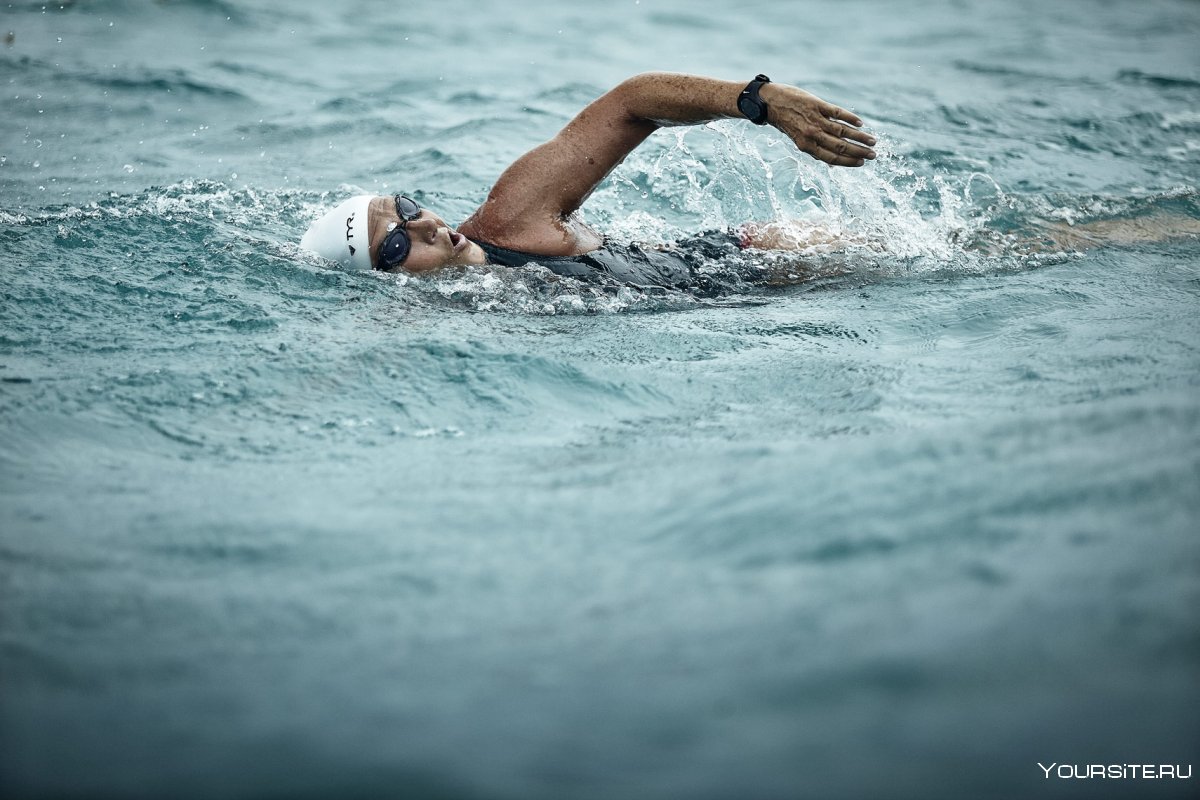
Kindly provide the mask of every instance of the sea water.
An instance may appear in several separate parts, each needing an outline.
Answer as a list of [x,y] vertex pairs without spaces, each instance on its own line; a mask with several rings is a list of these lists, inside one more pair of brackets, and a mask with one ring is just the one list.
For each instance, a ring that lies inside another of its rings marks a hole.
[[[1200,242],[1187,237],[1067,253],[969,244],[1019,239],[1038,226],[1200,219],[1200,6],[1193,2],[850,2],[372,3],[368,2],[5,2],[0,27],[0,791],[19,798],[760,798],[1194,796],[1196,779],[1094,776],[1088,765],[1181,765],[1200,761],[1200,314]],[[734,282],[719,299],[598,287],[531,270],[476,269],[423,277],[342,273],[296,247],[308,222],[349,194],[406,191],[455,222],[479,204],[502,169],[621,79],[645,70],[682,70],[742,81],[761,71],[854,110],[880,138],[880,159],[859,170],[831,170],[798,153],[778,132],[735,121],[659,132],[594,193],[584,218],[610,236],[654,242],[750,220],[805,220],[864,244],[763,263],[786,280]]]

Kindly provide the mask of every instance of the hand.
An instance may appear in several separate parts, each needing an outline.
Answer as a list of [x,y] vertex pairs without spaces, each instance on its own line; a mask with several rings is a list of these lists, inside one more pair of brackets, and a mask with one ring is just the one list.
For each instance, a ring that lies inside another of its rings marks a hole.
[[760,95],[769,107],[768,122],[788,136],[800,150],[817,159],[836,166],[862,166],[867,159],[875,159],[876,153],[869,147],[876,143],[876,138],[859,129],[863,123],[858,116],[798,88],[784,84],[771,83],[761,86]]

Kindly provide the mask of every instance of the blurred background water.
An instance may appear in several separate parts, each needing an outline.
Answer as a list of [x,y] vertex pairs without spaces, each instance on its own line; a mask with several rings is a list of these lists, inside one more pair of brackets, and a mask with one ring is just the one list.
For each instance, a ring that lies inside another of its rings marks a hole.
[[[605,4],[444,2],[440,4],[83,0],[2,5],[0,71],[0,787],[6,797],[334,797],[569,798],[1193,796],[1195,781],[1047,780],[1042,764],[1194,764],[1199,753],[1200,279],[1196,238],[1046,255],[970,251],[963,242],[1058,223],[1200,218],[1200,5],[1193,2],[707,2],[628,0]],[[543,274],[477,270],[417,279],[332,271],[295,246],[309,219],[350,193],[408,191],[452,220],[462,220],[508,163],[624,77],[655,68],[746,80],[759,70],[857,111],[882,138],[880,159],[862,170],[832,172],[796,153],[777,133],[734,122],[656,134],[590,200],[585,217],[612,236],[660,241],[749,219],[813,218],[885,246],[812,257],[793,285],[737,284],[720,300],[597,289]]]

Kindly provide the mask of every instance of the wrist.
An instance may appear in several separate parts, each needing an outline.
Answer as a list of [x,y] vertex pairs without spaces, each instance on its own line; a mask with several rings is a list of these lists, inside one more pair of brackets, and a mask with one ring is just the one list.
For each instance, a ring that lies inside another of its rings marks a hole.
[[773,124],[775,119],[779,104],[783,101],[784,95],[783,85],[772,82],[764,85],[760,87],[759,92],[760,97],[766,105],[768,110],[768,117],[765,124]]

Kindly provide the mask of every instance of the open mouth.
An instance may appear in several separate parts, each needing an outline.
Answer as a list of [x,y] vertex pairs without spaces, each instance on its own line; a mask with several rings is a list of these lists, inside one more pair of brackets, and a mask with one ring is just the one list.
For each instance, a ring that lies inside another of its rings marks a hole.
[[466,245],[467,241],[466,237],[454,231],[449,231],[450,241],[454,250],[457,251]]

